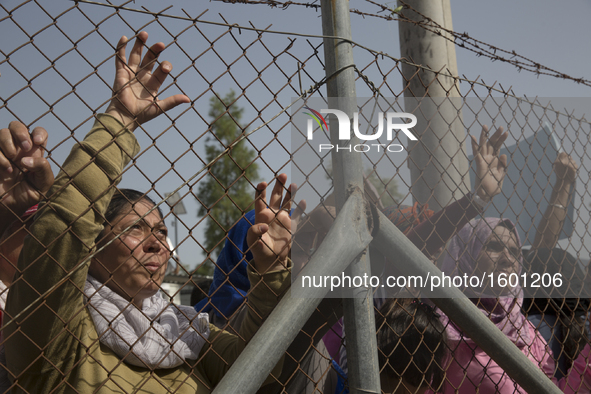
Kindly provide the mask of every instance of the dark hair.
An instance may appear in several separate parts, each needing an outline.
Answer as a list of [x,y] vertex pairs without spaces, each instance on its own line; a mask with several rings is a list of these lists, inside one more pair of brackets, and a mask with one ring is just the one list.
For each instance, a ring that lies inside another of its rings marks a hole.
[[444,376],[443,362],[447,352],[445,329],[439,318],[432,307],[417,300],[409,299],[388,299],[376,315],[376,327],[378,351],[378,357],[381,371],[393,378],[400,379],[416,387],[430,386],[435,391],[439,390],[443,382]]
[[[156,205],[154,201],[145,193],[132,189],[127,189],[117,189],[111,199],[104,216],[106,224],[113,224],[116,218],[128,207],[132,207],[136,204],[142,201],[146,201],[153,205]],[[103,230],[97,238],[97,242],[105,235]],[[159,206],[157,210],[162,219],[164,216]]]
[[190,305],[195,305],[203,299],[208,297],[208,293],[211,285],[213,282],[213,278],[203,278],[195,281],[195,287],[193,287],[191,294],[191,298]]

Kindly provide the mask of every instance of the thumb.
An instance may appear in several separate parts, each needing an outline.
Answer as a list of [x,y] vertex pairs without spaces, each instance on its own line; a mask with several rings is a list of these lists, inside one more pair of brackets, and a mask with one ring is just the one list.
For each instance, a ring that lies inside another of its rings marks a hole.
[[190,103],[191,101],[188,96],[180,94],[176,94],[178,95],[171,96],[166,98],[166,99],[158,101],[158,105],[162,112],[166,112],[171,109],[181,104],[186,103]]

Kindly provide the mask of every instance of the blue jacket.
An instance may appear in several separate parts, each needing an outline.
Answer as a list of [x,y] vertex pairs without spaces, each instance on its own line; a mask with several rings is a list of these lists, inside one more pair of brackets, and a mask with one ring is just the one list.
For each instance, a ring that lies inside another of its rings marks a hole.
[[245,214],[234,226],[229,232],[224,246],[217,260],[212,283],[209,290],[209,297],[202,300],[193,307],[198,311],[208,312],[213,309],[215,314],[219,317],[228,318],[245,302],[250,285],[247,274],[247,263],[254,258],[248,249],[247,236],[248,229],[255,223],[255,212],[252,210]]

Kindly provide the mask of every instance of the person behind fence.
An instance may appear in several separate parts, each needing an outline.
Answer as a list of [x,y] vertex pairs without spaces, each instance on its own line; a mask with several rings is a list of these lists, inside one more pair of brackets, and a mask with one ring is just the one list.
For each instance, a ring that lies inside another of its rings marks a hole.
[[565,292],[578,295],[584,291],[583,278],[584,274],[575,257],[569,253],[559,248],[550,249],[541,248],[530,251],[525,258],[524,268],[531,278],[535,278],[535,275],[543,275],[547,274],[553,277],[558,274],[568,290],[560,291],[557,287],[545,289],[541,287],[532,288],[528,286],[524,288],[525,296],[530,298],[524,298],[523,310],[527,317],[546,341],[556,359],[556,369],[554,375],[557,379],[563,378],[588,341],[589,336],[586,319],[590,304],[589,299],[584,296],[576,297],[565,297]]
[[[491,136],[486,125],[482,129],[479,138],[471,137],[472,147],[475,157],[478,176],[474,191],[468,194],[436,213],[422,205],[385,207],[383,211],[395,225],[399,227],[411,241],[429,257],[435,259],[448,240],[471,219],[481,213],[490,199],[500,192],[506,171],[506,156],[499,154],[501,147],[508,135],[501,126]],[[195,305],[195,310],[209,312],[212,320],[222,328],[230,321],[230,325],[239,323],[245,310],[244,304],[249,287],[246,274],[246,263],[252,257],[245,237],[253,221],[254,212],[250,211],[234,225],[228,234],[227,239],[216,263],[213,283],[209,290],[209,297]],[[295,272],[309,260],[313,251],[323,240],[335,217],[334,199],[330,196],[303,219],[298,228],[292,252]],[[319,349],[323,349],[325,343],[328,353],[339,363],[333,363],[338,375],[341,367],[347,372],[345,348],[341,346],[343,334],[341,324],[325,326],[331,328],[323,338],[323,342],[316,345]],[[369,182],[364,182],[366,189],[366,197],[374,203],[379,202],[376,193],[367,188]],[[306,369],[307,375],[317,382],[312,371],[319,372],[324,377],[324,366]],[[295,348],[303,349],[294,341]],[[289,377],[292,372],[287,368]]]
[[[497,281],[501,273],[509,276],[513,273],[519,275],[522,266],[521,243],[514,225],[510,220],[494,218],[472,220],[451,240],[441,269],[443,273],[452,277],[468,275],[486,278],[478,286],[463,288],[464,294],[536,365],[549,377],[554,380],[554,360],[546,342],[520,311],[524,293],[519,283],[511,284]],[[446,379],[443,392],[466,393],[480,392],[525,393],[494,360],[489,357],[481,348],[444,314],[440,312],[442,322],[445,326],[449,344],[452,353],[446,371]],[[569,376],[560,381],[560,386],[567,392],[589,392],[591,372],[586,359],[589,355],[588,344],[574,363]]]
[[[208,313],[212,323],[227,330],[237,330],[249,308],[247,301],[250,284],[247,276],[246,265],[252,258],[252,252],[247,240],[247,235],[255,220],[255,211],[249,211],[229,230],[224,247],[217,259],[212,283],[209,289],[209,295],[194,305],[195,311]],[[337,373],[331,370],[330,356],[321,337],[320,331],[326,331],[326,324],[336,312],[332,309],[339,309],[340,299],[324,299],[310,320],[311,334],[302,330],[287,350],[282,373],[275,385],[267,385],[264,389],[264,393],[284,392],[302,394],[319,390],[332,393],[339,383]],[[292,229],[299,224],[303,207],[299,206],[292,213]],[[293,259],[298,244],[294,244],[291,251]],[[325,328],[317,329],[324,324]],[[337,317],[331,319],[336,321]]]
[[376,313],[376,330],[380,371],[381,388],[383,392],[399,394],[406,393],[414,393],[421,394],[432,388],[437,391],[442,385],[445,374],[443,368],[448,352],[446,340],[445,329],[433,307],[416,299],[388,299]]
[[4,310],[9,289],[15,273],[18,259],[26,235],[31,222],[31,218],[37,210],[37,204],[53,184],[54,177],[48,160],[44,157],[44,153],[48,138],[45,128],[37,127],[30,133],[25,125],[17,121],[13,121],[7,127],[0,130],[0,183],[0,317]]
[[[471,135],[470,138],[476,175],[473,191],[466,194],[462,197],[435,213],[426,206],[415,203],[412,208],[407,208],[396,206],[387,207],[382,211],[407,237],[420,250],[431,260],[436,263],[446,243],[472,219],[483,213],[491,200],[502,191],[502,187],[507,170],[507,156],[500,153],[501,148],[508,136],[508,132],[504,131],[503,127],[499,127],[491,136],[487,125],[483,125],[479,138]],[[380,257],[386,260],[384,268],[384,276],[400,276],[396,262],[386,257]],[[396,296],[395,293],[388,296]]]
[[289,258],[290,236],[290,188],[282,201],[286,174],[279,175],[267,207],[265,182],[257,186],[255,223],[247,236],[253,255],[248,274],[251,281],[250,310],[240,328],[240,337],[218,329],[208,323],[207,315],[198,314],[193,308],[167,304],[158,292],[171,253],[165,241],[167,230],[161,213],[144,193],[128,190],[115,190],[125,165],[140,151],[132,130],[176,105],[189,102],[187,96],[177,95],[159,101],[155,95],[171,69],[170,63],[164,61],[153,71],[157,57],[164,48],[162,43],[154,44],[143,59],[141,55],[148,33],[140,32],[127,62],[125,55],[126,38],[122,37],[117,46],[114,96],[105,114],[97,115],[94,125],[83,141],[73,147],[49,193],[50,199],[40,207],[19,259],[18,272],[8,297],[7,312],[13,318],[4,325],[7,365],[14,378],[13,391],[30,393],[53,392],[146,392],[209,393],[220,380],[290,284]]
[[[25,125],[17,121],[12,121],[7,128],[0,129],[0,171],[2,175],[0,179],[0,235],[0,291],[0,323],[7,318],[3,316],[7,298],[17,266],[18,258],[23,247],[25,237],[28,233],[33,216],[37,209],[37,204],[53,184],[54,176],[48,161],[44,156],[44,152],[48,137],[46,130],[41,127],[37,127],[30,133]],[[5,358],[3,334],[0,331],[0,393],[8,392],[11,385],[8,372],[5,368],[6,362]]]
[[[474,191],[435,213],[426,206],[416,203],[412,206],[396,205],[382,208],[382,212],[421,250],[431,259],[435,259],[448,240],[470,220],[482,213],[491,199],[500,192],[506,172],[507,160],[506,155],[499,155],[500,148],[509,134],[500,127],[490,137],[488,128],[485,124],[478,139],[471,137],[477,172],[477,177]],[[223,248],[216,262],[213,281],[209,291],[209,297],[195,305],[195,310],[209,312],[213,319],[223,325],[243,305],[249,287],[246,275],[246,264],[252,257],[246,241],[246,235],[253,222],[254,210],[246,213],[230,230]],[[303,218],[296,234],[294,247],[292,251],[294,266],[300,268],[309,260],[315,249],[320,245],[336,216],[334,198],[332,194]],[[371,191],[370,182],[364,182],[366,197],[373,202],[379,202],[376,192]],[[386,268],[393,268],[395,264],[389,264]]]
[[556,359],[556,370],[554,375],[558,380],[564,376],[584,346],[585,340],[589,335],[585,322],[590,304],[588,295],[582,294],[584,290],[584,274],[576,258],[569,253],[557,247],[558,241],[567,217],[567,211],[572,199],[573,191],[577,176],[578,166],[572,157],[565,152],[560,152],[554,161],[553,170],[556,177],[548,205],[536,230],[534,241],[530,249],[524,252],[525,261],[524,269],[533,279],[538,275],[559,275],[563,278],[569,294],[579,296],[565,298],[566,293],[561,293],[559,288],[550,288],[524,286],[524,298],[523,309],[524,313],[548,343]]
[[[382,211],[392,223],[396,225],[410,241],[430,259],[435,263],[447,242],[471,220],[484,212],[491,199],[501,192],[507,166],[507,156],[500,154],[500,150],[508,135],[501,126],[490,136],[488,126],[483,125],[479,138],[470,136],[477,175],[473,192],[468,193],[461,198],[435,213],[426,206],[416,203],[412,206],[397,205],[386,207]],[[381,268],[383,277],[400,277],[400,273],[397,267],[397,262],[389,256],[383,256],[379,250],[371,250],[372,273]],[[387,289],[381,288],[377,289],[374,298],[375,305],[379,308],[388,298],[403,297],[414,297],[418,295],[417,290],[407,286],[403,291],[398,288]],[[345,346],[340,348],[339,365],[345,372],[349,371]],[[294,256],[294,266],[298,265]],[[384,262],[381,266],[375,262]]]

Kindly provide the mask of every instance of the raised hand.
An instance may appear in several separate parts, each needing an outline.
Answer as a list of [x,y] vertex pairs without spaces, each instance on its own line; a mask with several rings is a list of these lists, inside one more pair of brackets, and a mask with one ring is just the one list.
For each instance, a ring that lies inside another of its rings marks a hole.
[[499,156],[500,149],[508,136],[508,132],[503,132],[503,128],[499,127],[495,133],[488,139],[489,128],[484,124],[478,142],[474,136],[471,136],[472,149],[476,166],[476,179],[475,190],[478,196],[486,202],[490,201],[493,197],[501,192],[503,181],[507,171],[507,158],[504,154]]
[[557,155],[553,169],[556,175],[556,181],[552,191],[548,205],[536,229],[536,235],[532,246],[532,250],[541,248],[552,249],[556,247],[566,219],[569,205],[572,201],[571,190],[576,179],[577,175],[578,167],[575,161],[566,152],[562,152]]
[[171,62],[163,61],[153,73],[152,71],[159,55],[166,47],[162,42],[154,44],[142,59],[143,48],[148,37],[148,33],[144,31],[138,34],[128,61],[126,57],[126,48],[128,40],[124,35],[118,42],[115,62],[116,68],[115,80],[113,86],[113,98],[106,112],[120,120],[132,132],[137,126],[150,120],[182,103],[189,103],[190,99],[186,96],[181,94],[174,95],[162,100],[158,99],[157,95],[160,88],[167,76],[172,70]]
[[266,203],[266,193],[267,183],[263,182],[257,185],[255,204],[255,224],[248,230],[247,241],[253,256],[255,269],[260,273],[287,267],[287,259],[289,255],[291,244],[291,219],[289,214],[291,207],[291,199],[296,190],[295,184],[290,185],[283,199],[283,191],[287,178],[287,174],[281,174],[277,178],[268,203]]
[[3,225],[7,221],[11,222],[22,215],[27,209],[39,202],[52,185],[54,180],[54,176],[48,161],[44,156],[48,135],[45,129],[37,126],[30,135],[25,125],[17,121],[12,121],[8,127],[0,130],[0,219]]
[[578,169],[576,162],[568,154],[564,152],[560,152],[557,157],[554,163],[554,171],[556,174],[556,181],[557,185],[562,186],[564,182],[564,184],[570,185],[575,182]]

